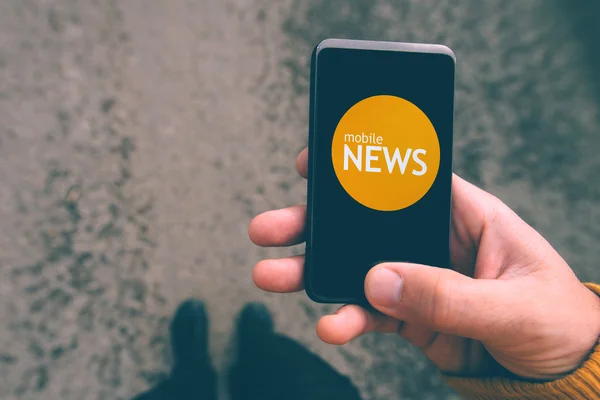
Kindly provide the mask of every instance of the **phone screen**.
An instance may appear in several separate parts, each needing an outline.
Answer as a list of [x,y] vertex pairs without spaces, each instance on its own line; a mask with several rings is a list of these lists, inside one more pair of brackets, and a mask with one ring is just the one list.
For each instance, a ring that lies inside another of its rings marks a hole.
[[449,267],[449,248],[455,61],[447,54],[327,47],[315,53],[313,63],[309,181],[307,259],[307,290],[312,297],[324,302],[364,302],[364,277],[375,264],[387,261],[402,261],[441,267]]

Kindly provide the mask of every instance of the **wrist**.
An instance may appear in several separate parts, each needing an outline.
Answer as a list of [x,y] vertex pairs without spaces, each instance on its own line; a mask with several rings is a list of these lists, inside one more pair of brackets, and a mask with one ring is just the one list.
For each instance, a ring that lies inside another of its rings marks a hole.
[[599,351],[598,347],[600,335],[600,285],[592,283],[587,283],[582,285],[578,303],[581,306],[573,313],[571,329],[572,333],[569,337],[564,339],[564,343],[554,346],[558,349],[561,348],[567,350],[564,354],[554,362],[554,368],[549,369],[547,364],[541,370],[545,373],[539,374],[519,374],[514,378],[528,381],[540,383],[555,381],[566,377],[570,375],[575,371],[582,367],[585,361],[589,359],[591,354]]
[[567,335],[553,344],[544,358],[542,363],[522,374],[516,371],[516,378],[527,381],[541,383],[554,381],[564,378],[580,368],[593,352],[598,350],[600,331],[600,285],[590,284],[580,284],[581,291],[572,293],[576,300],[572,305],[573,309],[567,324],[568,329],[564,331]]

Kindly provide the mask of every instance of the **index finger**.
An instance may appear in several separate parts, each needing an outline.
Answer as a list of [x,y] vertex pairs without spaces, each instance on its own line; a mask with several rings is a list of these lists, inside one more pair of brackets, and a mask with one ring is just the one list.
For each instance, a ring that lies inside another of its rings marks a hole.
[[298,172],[302,177],[307,178],[308,176],[308,148],[304,148],[300,153],[297,158],[296,163],[296,167]]

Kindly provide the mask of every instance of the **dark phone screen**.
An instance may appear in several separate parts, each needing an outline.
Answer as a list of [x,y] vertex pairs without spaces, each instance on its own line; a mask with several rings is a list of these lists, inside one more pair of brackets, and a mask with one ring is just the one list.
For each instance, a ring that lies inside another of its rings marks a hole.
[[[448,55],[389,51],[325,48],[315,56],[313,68],[314,77],[313,90],[311,145],[311,171],[309,195],[309,209],[310,227],[306,262],[310,264],[309,284],[311,291],[325,301],[364,301],[364,278],[371,267],[382,261],[404,261],[442,267],[449,266],[449,246],[455,67],[454,60]],[[396,211],[378,211],[359,204],[342,187],[335,174],[332,159],[332,141],[337,125],[348,110],[362,100],[377,95],[392,95],[411,101],[425,113],[435,128],[440,146],[440,166],[433,185],[421,200],[409,207]]]

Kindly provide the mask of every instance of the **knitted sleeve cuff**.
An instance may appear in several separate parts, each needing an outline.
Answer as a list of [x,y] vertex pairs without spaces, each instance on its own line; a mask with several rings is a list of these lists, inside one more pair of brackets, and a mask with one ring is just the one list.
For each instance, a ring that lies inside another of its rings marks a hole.
[[[600,399],[600,344],[598,344],[590,356],[581,367],[563,378],[554,381],[542,383],[535,383],[524,381],[499,378],[463,378],[452,376],[442,375],[448,385],[469,400],[492,400],[525,398],[535,400],[540,399]],[[600,285],[589,283],[585,286],[600,296]]]

